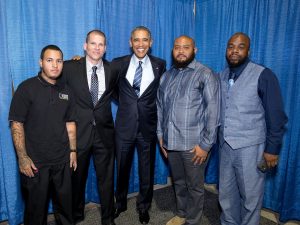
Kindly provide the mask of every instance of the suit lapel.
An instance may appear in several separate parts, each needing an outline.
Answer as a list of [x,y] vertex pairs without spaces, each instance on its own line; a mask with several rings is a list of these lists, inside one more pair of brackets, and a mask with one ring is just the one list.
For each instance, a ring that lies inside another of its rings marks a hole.
[[92,100],[92,99],[89,88],[88,83],[87,73],[86,64],[86,57],[80,59],[79,64],[80,65],[78,69],[81,72],[79,73],[81,77],[80,78],[80,82],[79,80],[81,87],[82,85],[83,92],[86,97],[89,101],[90,105],[93,105]]
[[140,97],[140,98],[142,97],[150,91],[151,91],[153,86],[156,82],[157,78],[158,80],[160,76],[159,71],[159,64],[149,55],[147,56],[149,57],[152,67],[152,68],[154,75],[154,80],[153,80],[142,94]]

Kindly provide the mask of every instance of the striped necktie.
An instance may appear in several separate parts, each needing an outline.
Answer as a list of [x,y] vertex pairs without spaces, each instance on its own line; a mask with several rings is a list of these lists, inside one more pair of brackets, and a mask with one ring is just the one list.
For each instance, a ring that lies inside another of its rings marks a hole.
[[137,96],[139,97],[140,95],[140,90],[142,75],[143,70],[142,67],[142,61],[139,61],[139,65],[136,70],[135,73],[134,79],[133,82],[133,87],[135,91]]
[[97,68],[98,67],[94,66],[92,68],[93,71],[91,77],[91,82],[90,91],[94,107],[97,103],[98,99],[98,78],[96,72]]

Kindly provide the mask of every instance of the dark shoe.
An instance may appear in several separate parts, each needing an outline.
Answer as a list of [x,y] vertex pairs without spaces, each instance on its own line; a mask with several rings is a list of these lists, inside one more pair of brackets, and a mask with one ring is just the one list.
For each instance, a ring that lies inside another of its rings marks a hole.
[[141,224],[148,224],[150,219],[150,217],[148,211],[139,211],[139,220]]
[[122,212],[126,211],[126,209],[116,208],[114,214],[114,219],[118,217],[119,217],[119,216]]
[[114,222],[113,222],[106,224],[107,223],[103,224],[102,222],[102,225],[116,225]]
[[84,220],[84,216],[77,216],[73,218],[74,224],[76,224],[82,222]]

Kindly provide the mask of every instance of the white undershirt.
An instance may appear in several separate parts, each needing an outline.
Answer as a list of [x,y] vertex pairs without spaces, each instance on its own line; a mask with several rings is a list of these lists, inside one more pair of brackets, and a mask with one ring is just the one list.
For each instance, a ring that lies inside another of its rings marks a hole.
[[141,60],[139,59],[133,54],[130,61],[129,67],[127,71],[126,78],[131,85],[132,87],[135,73],[136,70],[139,65],[139,61],[140,61],[144,62],[142,64],[143,71],[142,75],[140,91],[140,95],[144,94],[143,93],[151,83],[154,79],[154,75],[152,65],[148,55],[147,55]]
[[97,66],[96,75],[97,73],[98,81],[98,100],[100,99],[106,88],[105,85],[105,74],[103,65],[103,61],[101,60],[99,61],[97,65],[94,65],[87,60],[86,61],[87,78],[88,82],[89,89],[90,91],[91,83],[91,76],[93,72],[92,68],[93,66]]

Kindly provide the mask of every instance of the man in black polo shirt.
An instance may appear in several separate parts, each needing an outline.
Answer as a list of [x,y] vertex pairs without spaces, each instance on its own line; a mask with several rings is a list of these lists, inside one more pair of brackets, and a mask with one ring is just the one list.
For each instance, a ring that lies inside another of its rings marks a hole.
[[71,167],[75,172],[77,166],[76,145],[75,102],[69,88],[66,86],[60,85],[56,82],[61,73],[63,66],[63,53],[56,45],[48,45],[42,49],[40,59],[41,72],[36,76],[29,79],[20,84],[13,97],[10,108],[9,119],[11,122],[11,128],[12,136],[18,158],[19,167],[21,174],[21,183],[23,195],[25,201],[24,224],[36,225],[43,224],[47,224],[48,196],[52,197],[53,207],[57,224],[73,224],[72,217]]

